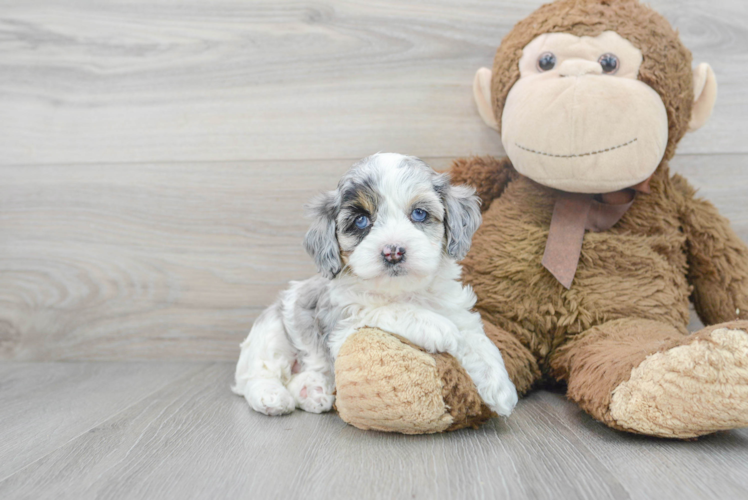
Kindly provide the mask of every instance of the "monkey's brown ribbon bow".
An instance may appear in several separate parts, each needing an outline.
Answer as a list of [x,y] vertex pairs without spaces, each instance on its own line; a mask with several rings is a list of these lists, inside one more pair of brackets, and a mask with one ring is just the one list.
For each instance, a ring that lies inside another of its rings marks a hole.
[[555,203],[542,263],[565,288],[570,289],[573,280],[578,266],[585,231],[601,232],[609,229],[617,223],[634,202],[637,192],[649,193],[649,178],[647,180],[630,188],[634,192],[630,202],[622,204],[608,204],[596,200],[594,194],[587,194],[564,192],[560,192]]

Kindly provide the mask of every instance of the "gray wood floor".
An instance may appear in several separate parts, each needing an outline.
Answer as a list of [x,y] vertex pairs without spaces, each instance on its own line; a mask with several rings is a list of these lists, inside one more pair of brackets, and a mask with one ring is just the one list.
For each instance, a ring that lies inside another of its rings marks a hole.
[[69,499],[94,498],[116,499],[125,498],[350,498],[427,499],[431,498],[586,499],[743,499],[748,497],[748,430],[723,433],[690,442],[655,440],[622,434],[593,421],[560,394],[540,390],[522,401],[509,419],[494,419],[481,429],[427,436],[406,436],[360,431],[343,423],[334,413],[315,415],[298,411],[287,417],[267,417],[250,411],[245,401],[229,392],[234,367],[229,362],[171,363],[84,362],[80,363],[8,363],[0,366],[0,498]]
[[[417,437],[360,432],[332,414],[267,418],[254,413],[228,389],[239,344],[258,314],[291,279],[305,278],[314,270],[299,244],[306,227],[301,205],[316,192],[331,188],[353,160],[380,150],[420,155],[435,167],[445,169],[453,158],[473,154],[503,154],[498,136],[483,125],[472,102],[471,79],[478,66],[490,66],[497,44],[512,25],[547,0],[346,0],[198,1],[146,0],[2,0],[0,14],[0,498],[105,498],[384,498],[635,499],[748,498],[748,430],[723,433],[692,442],[654,440],[617,433],[591,420],[559,393],[539,391],[525,398],[509,420],[495,420],[478,430]],[[732,221],[737,233],[748,242],[748,50],[748,2],[741,0],[650,0],[678,29],[697,62],[710,62],[719,80],[719,99],[710,123],[682,140],[671,168],[683,174]]]

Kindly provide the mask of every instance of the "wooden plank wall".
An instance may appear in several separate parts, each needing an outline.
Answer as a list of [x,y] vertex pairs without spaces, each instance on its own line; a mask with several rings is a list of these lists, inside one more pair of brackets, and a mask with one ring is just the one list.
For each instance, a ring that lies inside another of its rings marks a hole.
[[[0,359],[35,360],[176,358],[231,361],[254,318],[290,279],[308,277],[314,270],[299,244],[306,227],[300,207],[316,191],[330,188],[353,160],[380,150],[420,155],[441,169],[453,158],[471,154],[503,154],[497,134],[483,126],[472,102],[471,79],[478,66],[489,66],[499,41],[512,25],[540,5],[542,0],[432,1],[202,1],[5,0],[0,8]],[[683,140],[673,164],[731,219],[740,235],[748,241],[748,142],[745,135],[748,122],[748,4],[740,0],[653,0],[649,3],[672,21],[697,61],[710,62],[721,84],[717,107],[709,124]]]

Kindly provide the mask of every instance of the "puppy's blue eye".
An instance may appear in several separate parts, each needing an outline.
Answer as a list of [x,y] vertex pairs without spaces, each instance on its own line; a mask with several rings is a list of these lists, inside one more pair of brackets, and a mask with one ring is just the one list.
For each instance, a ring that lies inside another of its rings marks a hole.
[[354,223],[356,227],[360,229],[364,229],[369,226],[370,222],[368,217],[363,215],[359,215],[355,220]]
[[411,219],[415,222],[423,222],[426,218],[428,214],[425,210],[418,208],[417,208],[412,211],[411,215]]

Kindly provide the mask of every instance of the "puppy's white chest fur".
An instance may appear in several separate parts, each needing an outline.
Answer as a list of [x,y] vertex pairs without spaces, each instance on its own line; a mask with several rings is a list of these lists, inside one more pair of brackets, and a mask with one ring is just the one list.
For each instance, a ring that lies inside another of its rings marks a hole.
[[469,287],[463,287],[458,281],[461,267],[449,259],[444,259],[435,276],[418,283],[412,283],[403,291],[401,282],[393,282],[396,286],[387,287],[381,285],[373,288],[353,277],[342,277],[330,284],[330,302],[343,312],[339,324],[329,335],[328,346],[334,361],[347,337],[361,327],[373,327],[402,336],[430,352],[455,352],[461,344],[460,339],[466,330],[481,329],[480,316],[476,313],[470,312],[477,298]]

